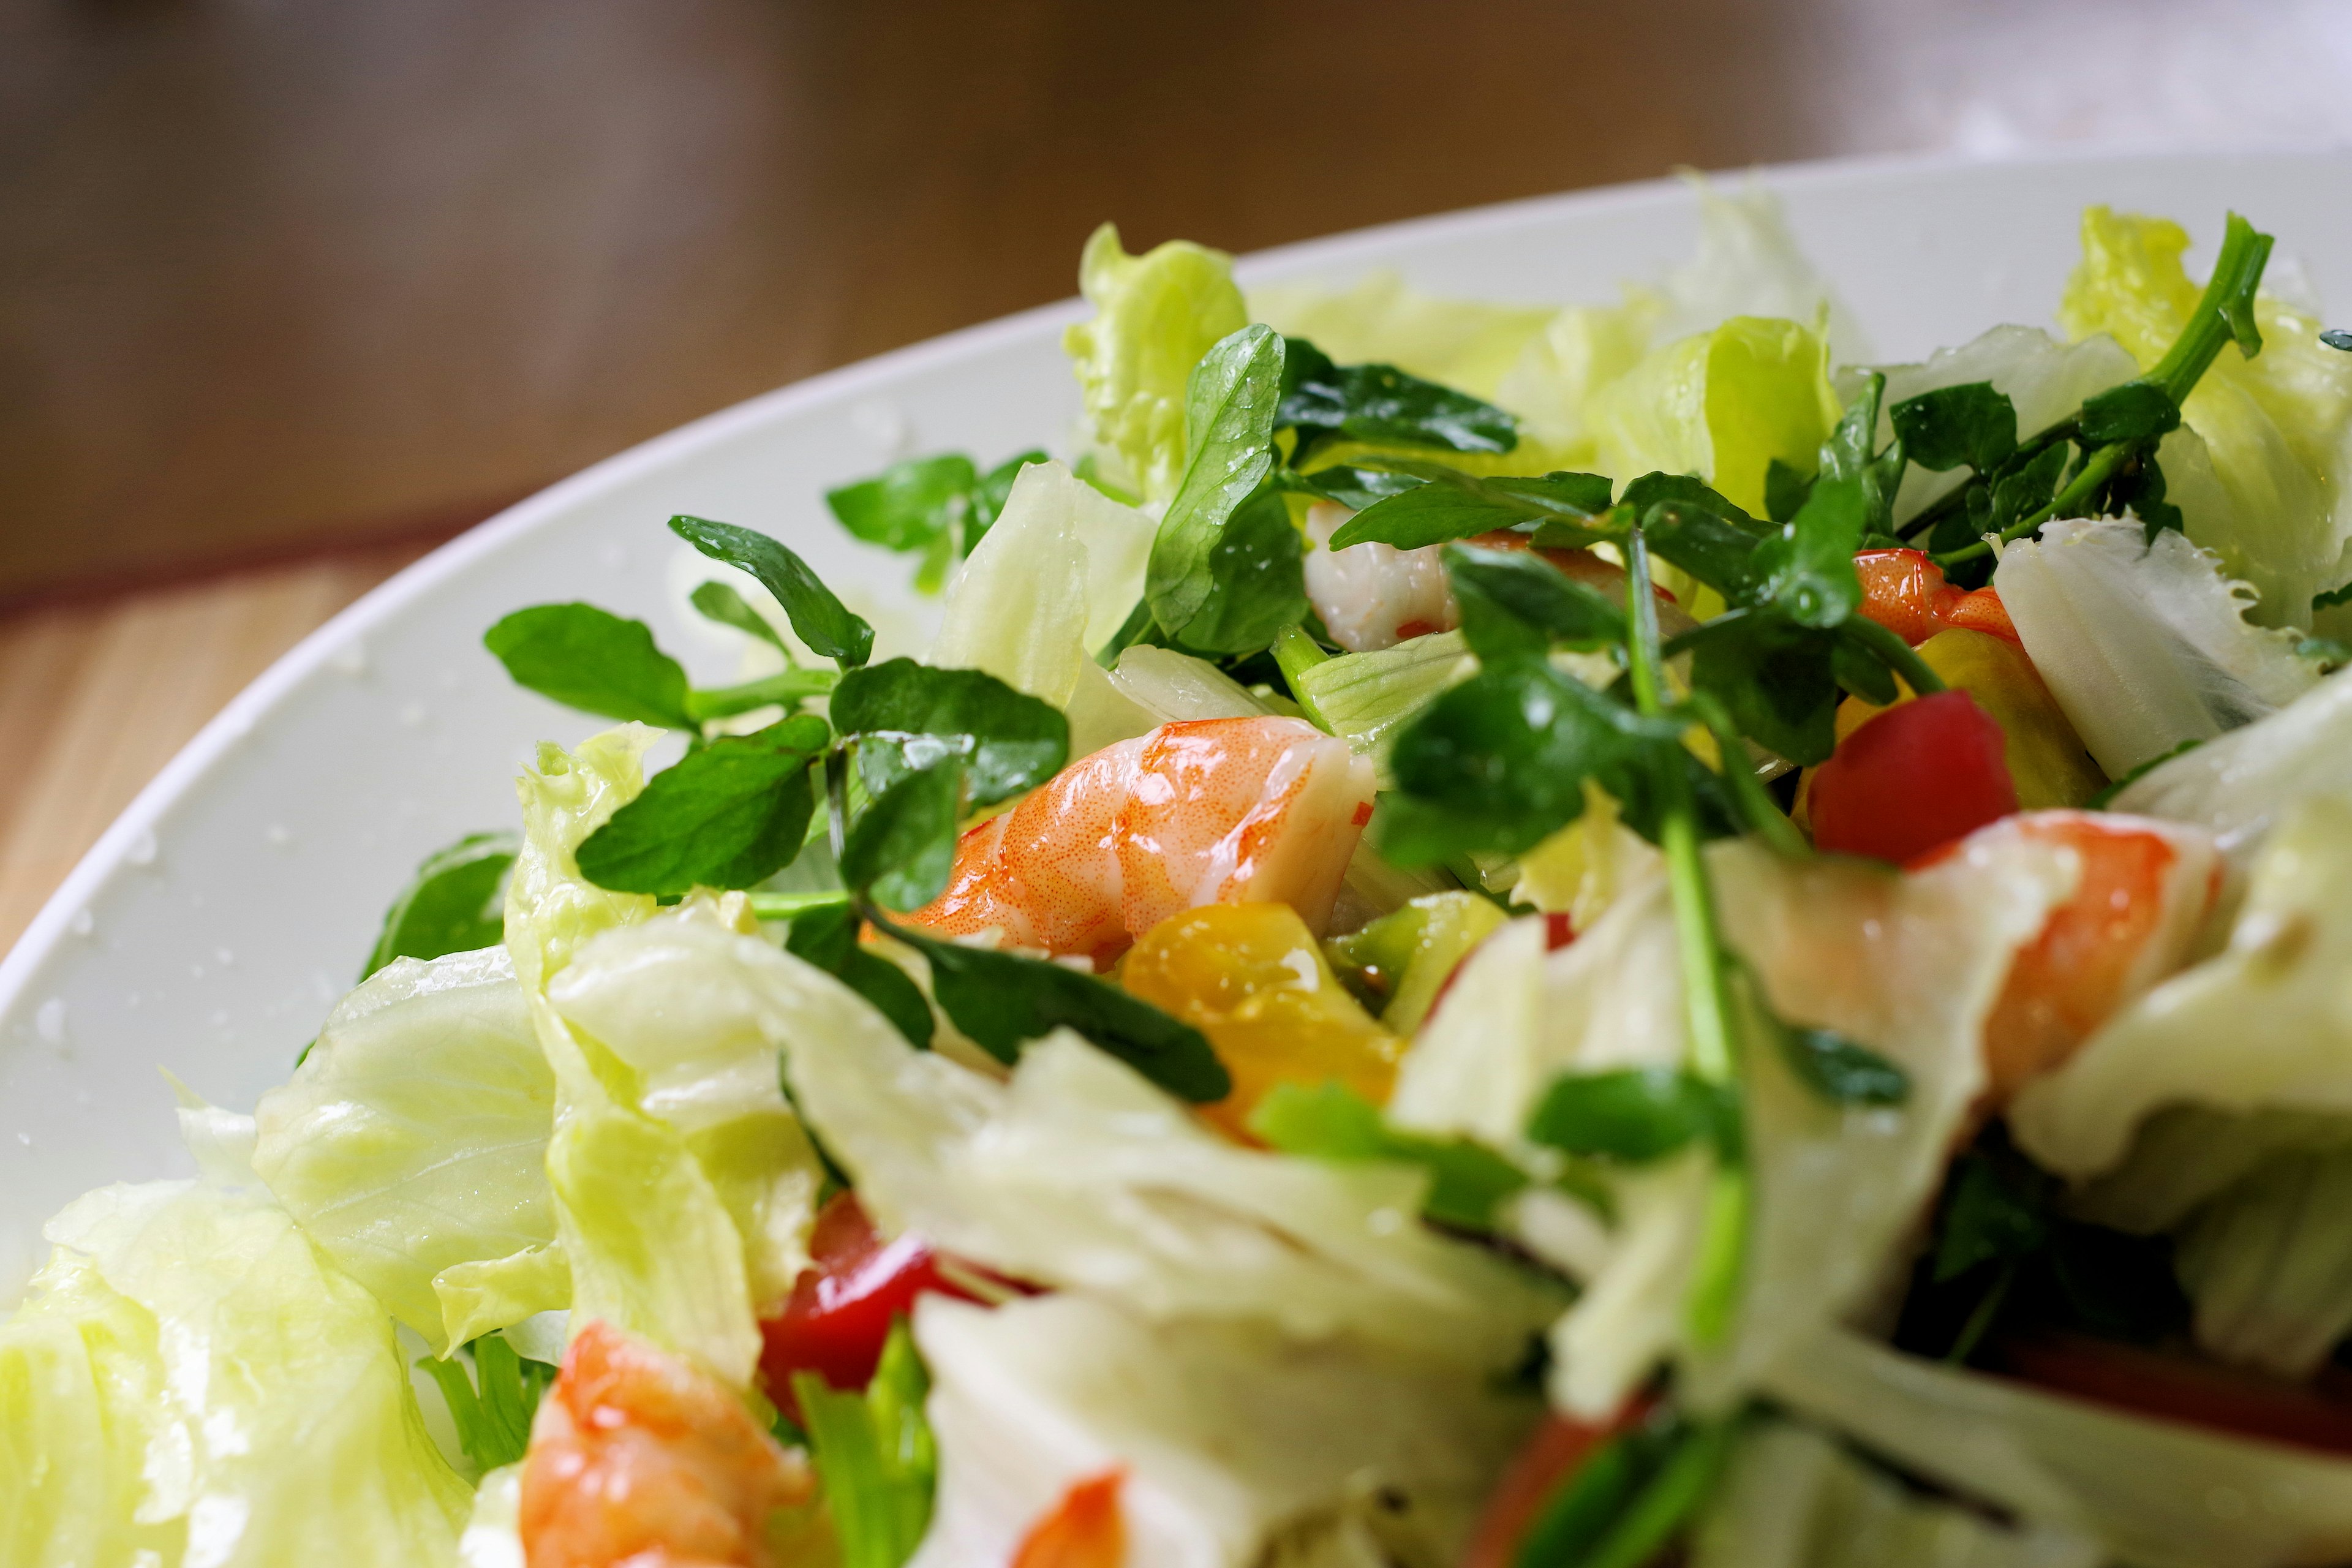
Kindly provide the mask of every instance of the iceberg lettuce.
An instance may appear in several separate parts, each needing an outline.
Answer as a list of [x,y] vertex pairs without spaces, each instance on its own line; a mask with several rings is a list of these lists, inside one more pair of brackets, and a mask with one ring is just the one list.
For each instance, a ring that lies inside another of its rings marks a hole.
[[1441,298],[1419,292],[1393,270],[1378,268],[1344,289],[1311,281],[1265,284],[1247,291],[1248,313],[1288,337],[1304,337],[1339,363],[1385,363],[1479,397],[1492,399],[1514,365],[1558,312],[1555,306],[1502,304]]
[[321,1562],[399,1568],[449,1560],[470,1495],[426,1436],[388,1320],[368,1292],[320,1253],[283,1211],[264,1200],[180,1181],[105,1188],[75,1201],[45,1228],[58,1250],[27,1305],[0,1330],[0,1538],[12,1564],[154,1563],[223,1568]]
[[2272,1153],[2252,1174],[2199,1210],[2179,1234],[2174,1268],[2194,1306],[2193,1331],[2199,1345],[2221,1359],[2300,1381],[2315,1373],[2352,1326],[2352,1117],[2339,1121],[2336,1148]]
[[[316,1245],[441,1354],[478,1334],[569,1302],[560,1254],[533,1270],[523,1265],[552,1247],[556,1226],[543,1167],[556,1091],[505,949],[494,948],[425,962],[404,958],[381,970],[336,1006],[291,1081],[262,1096],[257,1110],[253,1170]],[[508,1289],[487,1300],[485,1265],[502,1262]]]
[[2301,800],[2314,795],[2352,794],[2345,760],[2352,755],[2352,679],[2340,675],[2327,679],[2276,711],[2166,762],[2123,786],[2109,804],[2115,811],[2199,824],[2215,832],[2217,845],[2239,871],[2250,863],[2273,823]]
[[2251,590],[2223,575],[2220,560],[2175,531],[2159,531],[2151,541],[2137,521],[2069,520],[2047,523],[2039,541],[2019,540],[2003,550],[1993,581],[2032,662],[2092,756],[2115,779],[2188,742],[2208,740],[2288,704],[2318,681],[2318,667],[2297,656],[2294,634],[2248,624]]
[[1090,236],[1081,255],[1080,292],[1098,310],[1096,318],[1066,328],[1065,343],[1081,384],[1086,416],[1096,445],[1118,462],[1119,481],[1151,500],[1163,502],[1172,495],[1186,461],[1186,386],[1192,368],[1210,346],[1249,323],[1242,295],[1232,280],[1230,257],[1191,242],[1169,241],[1139,257],[1123,252],[1116,226],[1106,222]]
[[[2337,478],[2352,447],[2352,358],[2316,341],[2323,321],[2268,292],[2255,300],[2263,351],[2252,359],[2226,345],[2183,406],[2184,424],[2201,439],[2229,508],[2186,520],[2193,542],[2219,552],[2231,572],[2252,584],[2261,595],[2255,614],[2265,625],[2308,626],[2314,594],[2335,587],[2347,574],[2347,541],[2352,541],[2352,499]],[[2200,292],[2180,264],[2189,236],[2176,224],[2093,206],[2082,221],[2083,258],[2065,287],[2061,321],[2074,338],[2108,333],[2146,369],[2161,360],[2195,309]],[[2169,466],[2176,449],[2168,446],[2159,459]]]
[[1299,672],[1301,693],[1321,713],[1331,732],[1347,740],[1355,754],[1371,756],[1383,787],[1388,787],[1387,755],[1401,727],[1437,695],[1475,673],[1478,664],[1459,630],[1415,637],[1387,648],[1333,657]]
[[941,1459],[933,1528],[913,1562],[917,1568],[1009,1562],[1022,1540],[1074,1482],[1120,1466],[1126,1568],[1191,1568],[1201,1564],[1451,1563],[1457,1558],[1487,1488],[1538,1412],[1538,1402],[1475,1373],[1348,1342],[1292,1344],[1261,1323],[1159,1322],[1090,1295],[1063,1293],[1008,1303],[992,1310],[932,1295],[918,1305],[915,1333],[935,1382],[929,1409]]

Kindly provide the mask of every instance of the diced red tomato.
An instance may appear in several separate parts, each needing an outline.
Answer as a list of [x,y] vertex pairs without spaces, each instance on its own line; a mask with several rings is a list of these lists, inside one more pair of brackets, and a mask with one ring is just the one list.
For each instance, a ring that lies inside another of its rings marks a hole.
[[1968,592],[1948,584],[1940,568],[1925,552],[1911,549],[1887,549],[1861,552],[1853,560],[1864,590],[1863,616],[1895,631],[1915,647],[1943,630],[1961,628],[1991,634],[2021,647],[2020,638],[1996,591],[1990,586]]
[[1546,914],[1546,951],[1556,951],[1573,942],[1577,935],[1569,913],[1556,911]]
[[1074,1483],[1053,1508],[1037,1521],[1014,1553],[1010,1568],[1123,1568],[1125,1547],[1124,1523],[1118,1501],[1126,1472],[1119,1467]]
[[1549,1413],[1508,1466],[1489,1498],[1458,1568],[1514,1568],[1522,1542],[1549,1497],[1610,1438],[1646,1415],[1647,1402],[1636,1400],[1612,1420],[1589,1425]]
[[763,1342],[761,1363],[770,1396],[798,1420],[790,1379],[794,1372],[813,1371],[836,1390],[861,1390],[872,1380],[894,1318],[911,1313],[917,1297],[929,1291],[974,1300],[940,1276],[936,1255],[920,1238],[908,1235],[886,1242],[879,1237],[852,1192],[843,1191],[829,1200],[819,1213],[811,1239],[812,1267],[801,1275],[779,1314],[761,1321]]
[[2352,1453],[2352,1405],[2320,1387],[2289,1383],[2170,1354],[2079,1335],[2050,1333],[2007,1342],[1998,1351],[2000,1370],[2042,1387],[2147,1415],[2200,1426],[2269,1441],[2336,1453]]
[[1809,807],[1815,845],[1823,849],[1906,863],[2018,809],[2016,789],[2005,762],[2005,734],[1965,691],[1947,690],[1889,708],[1853,732],[1815,772],[1809,785]]

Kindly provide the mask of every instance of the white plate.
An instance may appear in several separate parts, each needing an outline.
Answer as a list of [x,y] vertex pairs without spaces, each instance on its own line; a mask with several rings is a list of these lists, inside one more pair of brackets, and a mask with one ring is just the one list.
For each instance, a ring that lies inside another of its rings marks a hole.
[[[643,617],[707,679],[734,673],[671,607],[669,514],[685,511],[751,525],[785,539],[860,607],[888,607],[912,637],[907,562],[847,540],[824,510],[820,491],[913,450],[965,449],[990,462],[1030,445],[1063,448],[1077,401],[1058,339],[1083,308],[1072,300],[940,339],[774,392],[647,443],[554,487],[447,545],[355,604],[273,667],[184,750],[89,854],[0,968],[0,1302],[10,1299],[39,1254],[38,1224],[70,1197],[96,1184],[187,1172],[161,1065],[218,1102],[241,1109],[282,1078],[371,945],[384,905],[422,856],[465,832],[511,824],[513,771],[540,738],[573,742],[599,726],[513,688],[478,641],[498,616],[526,604],[580,597]],[[2079,210],[2094,201],[2178,216],[2210,247],[2231,206],[2273,233],[2324,297],[2352,307],[2351,153],[2062,159],[2010,165],[1899,160],[1767,170],[1804,247],[1832,280],[1886,359],[1911,358],[2006,320],[2046,324],[2074,256]],[[1567,303],[1613,300],[1617,283],[1685,258],[1696,231],[1694,196],[1677,183],[1662,182],[1493,207],[1288,247],[1244,262],[1244,282],[1392,266],[1423,289],[1464,296]]]

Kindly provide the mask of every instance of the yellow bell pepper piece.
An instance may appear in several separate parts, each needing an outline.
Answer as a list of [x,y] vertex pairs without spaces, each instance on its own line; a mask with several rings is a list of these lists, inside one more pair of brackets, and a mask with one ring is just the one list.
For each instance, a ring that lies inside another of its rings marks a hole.
[[1277,1084],[1338,1081],[1375,1105],[1386,1102],[1404,1042],[1375,1022],[1340,984],[1304,921],[1286,904],[1211,905],[1180,912],[1152,927],[1126,956],[1119,974],[1126,990],[1202,1031],[1231,1075],[1234,1088],[1226,1099],[1202,1109],[1208,1120],[1238,1139],[1255,1142],[1245,1123],[1260,1100]]

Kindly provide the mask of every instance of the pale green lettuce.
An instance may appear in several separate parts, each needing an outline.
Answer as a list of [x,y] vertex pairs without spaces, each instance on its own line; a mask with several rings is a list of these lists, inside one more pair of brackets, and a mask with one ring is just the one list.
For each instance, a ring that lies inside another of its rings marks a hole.
[[0,1331],[0,1540],[12,1564],[199,1564],[211,1568],[324,1562],[394,1568],[449,1560],[470,1495],[426,1436],[388,1319],[368,1292],[316,1249],[282,1210],[264,1200],[184,1182],[103,1188],[68,1205],[45,1230],[59,1249],[26,1307]]
[[1117,461],[1119,480],[1154,502],[1171,497],[1186,464],[1186,385],[1192,368],[1210,346],[1249,323],[1242,295],[1232,280],[1230,257],[1188,241],[1169,241],[1139,257],[1123,252],[1116,226],[1106,223],[1091,235],[1080,258],[1080,291],[1098,310],[1095,318],[1068,327],[1064,341],[1081,384],[1087,420],[1097,447]]
[[[2230,570],[2260,592],[2257,618],[2273,626],[2309,626],[2313,595],[2338,584],[2352,568],[2352,500],[2338,478],[2352,447],[2352,356],[2318,344],[2321,321],[2266,292],[2257,297],[2255,314],[2263,338],[2262,352],[2250,361],[2233,344],[2225,346],[2184,405],[2184,422],[2202,441],[2229,507],[2185,519],[2192,540],[2220,552]],[[2102,205],[2086,210],[2082,224],[2083,258],[2067,283],[2059,315],[2071,336],[2108,333],[2147,369],[2161,360],[2194,311],[2200,293],[2180,264],[2189,237],[2178,225],[2162,219],[2116,214]],[[2169,479],[2173,448],[2161,455]]]
[[2193,823],[2212,830],[2218,846],[2237,869],[2245,869],[2273,824],[2299,801],[2314,795],[2352,794],[2352,778],[2344,763],[2352,753],[2352,679],[2339,674],[2324,680],[2278,710],[2156,766],[2118,792],[2111,807],[2119,812]]
[[337,1005],[293,1079],[258,1101],[253,1169],[316,1244],[437,1352],[570,1300],[543,1166],[556,1090],[505,949],[495,948],[425,962],[404,958],[380,971]]
[[1310,281],[1266,284],[1248,291],[1249,315],[1287,336],[1304,337],[1339,363],[1389,363],[1415,375],[1492,400],[1514,365],[1559,312],[1555,306],[1497,304],[1435,297],[1413,289],[1395,271],[1378,268],[1344,289]]
[[1371,756],[1383,788],[1389,784],[1387,756],[1402,726],[1438,695],[1476,672],[1477,662],[1459,630],[1415,637],[1388,648],[1336,656],[1302,671],[1298,679],[1304,696],[1315,704],[1334,734],[1347,740],[1355,754]]

